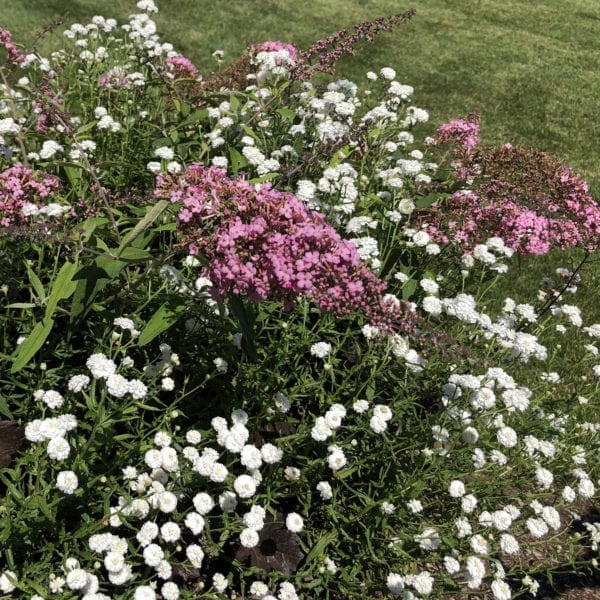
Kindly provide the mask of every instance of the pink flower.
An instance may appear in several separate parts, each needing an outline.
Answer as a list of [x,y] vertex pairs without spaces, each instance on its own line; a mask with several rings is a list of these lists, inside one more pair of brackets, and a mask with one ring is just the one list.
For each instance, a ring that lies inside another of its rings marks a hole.
[[265,183],[259,191],[240,176],[230,180],[223,169],[193,163],[178,180],[162,175],[157,178],[157,197],[166,197],[182,205],[179,215],[183,244],[191,254],[202,253],[209,262],[201,274],[213,282],[211,292],[215,298],[225,298],[231,295],[243,295],[256,302],[268,299],[282,301],[287,308],[300,295],[314,301],[321,310],[340,316],[355,311],[363,314],[382,331],[393,331],[394,325],[407,320],[402,303],[393,306],[384,300],[385,284],[363,264],[355,246],[342,238],[320,213],[308,209],[304,203],[291,193],[276,191]]

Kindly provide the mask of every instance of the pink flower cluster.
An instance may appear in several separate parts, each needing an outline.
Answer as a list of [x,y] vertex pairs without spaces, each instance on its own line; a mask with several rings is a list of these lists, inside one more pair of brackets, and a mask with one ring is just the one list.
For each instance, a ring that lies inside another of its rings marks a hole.
[[28,223],[28,207],[32,206],[34,213],[46,206],[42,201],[48,198],[60,189],[61,185],[57,178],[47,173],[30,169],[19,163],[14,165],[0,174],[0,224],[5,227],[16,224]]
[[456,143],[465,150],[469,151],[476,147],[480,143],[479,132],[479,118],[477,114],[473,113],[462,119],[457,119],[450,122],[439,127],[435,139],[435,144],[440,144],[449,142]]
[[7,53],[7,62],[9,65],[23,62],[25,59],[25,57],[14,43],[13,40],[12,35],[9,30],[0,27],[0,46],[6,47]]
[[458,146],[457,153],[462,152],[460,166],[454,173],[460,178],[475,178],[466,191],[458,192],[440,202],[436,209],[422,219],[427,221],[426,230],[434,241],[455,243],[467,252],[490,237],[500,237],[512,250],[524,255],[542,255],[554,248],[563,249],[579,245],[592,252],[600,242],[600,208],[589,193],[586,182],[572,171],[539,151],[506,145],[496,148],[472,146],[475,141],[475,125],[456,120],[443,128],[443,136],[453,137]]
[[324,312],[342,315],[355,311],[365,314],[372,324],[383,330],[392,330],[392,320],[398,320],[403,308],[383,297],[386,285],[363,264],[354,245],[344,239],[327,223],[321,213],[310,211],[303,202],[290,193],[277,191],[265,183],[259,190],[242,178],[229,179],[223,169],[193,164],[178,179],[163,174],[158,176],[156,195],[181,204],[179,215],[181,233],[190,254],[201,253],[209,261],[202,274],[213,282],[212,292],[217,299],[232,295],[243,295],[256,302],[267,299],[283,301],[289,308],[298,296],[308,297]]
[[179,79],[197,79],[199,72],[195,65],[187,58],[181,54],[172,57],[168,57],[165,61],[166,72],[170,78]]
[[287,52],[291,60],[295,61],[297,56],[297,50],[294,45],[288,44],[278,41],[266,41],[256,47],[256,52],[277,52],[283,50]]

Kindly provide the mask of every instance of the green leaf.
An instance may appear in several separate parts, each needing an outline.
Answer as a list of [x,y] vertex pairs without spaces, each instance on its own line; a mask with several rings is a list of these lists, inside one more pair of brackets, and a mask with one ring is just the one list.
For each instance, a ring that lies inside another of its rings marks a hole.
[[37,306],[35,303],[18,302],[16,303],[10,304],[5,307],[7,308],[11,308],[26,309],[33,308]]
[[276,111],[280,116],[281,116],[291,122],[295,120],[296,114],[294,110],[285,108],[281,108]]
[[312,548],[306,557],[306,563],[308,563],[314,559],[323,555],[326,548],[332,543],[336,540],[337,536],[335,532],[328,532],[321,536],[316,544]]
[[231,94],[229,98],[230,108],[233,113],[237,113],[237,111],[240,105],[240,101],[239,100],[235,95]]
[[108,223],[109,219],[105,217],[92,217],[87,219],[83,222],[82,227],[84,234],[83,241],[87,243],[95,230],[98,227]]
[[180,318],[181,314],[185,312],[187,307],[180,298],[170,300],[166,302],[157,310],[141,333],[138,339],[138,346],[146,345],[159,335],[168,329]]
[[197,110],[193,112],[182,122],[181,121],[180,127],[185,127],[192,124],[199,122],[207,118],[208,114],[207,109],[200,109],[202,110]]
[[19,347],[18,352],[11,368],[11,373],[13,374],[21,370],[32,358],[45,342],[52,329],[54,322],[52,319],[44,320],[37,323],[32,331],[23,343]]
[[78,284],[74,281],[74,277],[77,271],[77,264],[67,261],[61,268],[56,278],[52,284],[46,307],[44,320],[51,320],[59,301],[70,297],[75,291]]
[[132,244],[135,239],[144,231],[150,227],[162,214],[170,204],[167,200],[161,200],[150,208],[147,213],[136,225],[123,239],[119,248],[119,255],[121,255],[121,251],[127,246]]
[[272,172],[264,175],[260,177],[249,180],[249,183],[254,184],[261,183],[272,180],[280,176],[280,174],[276,172]]
[[119,258],[120,258],[126,261],[147,261],[152,259],[153,257],[151,253],[143,249],[132,246],[123,249],[119,254]]
[[255,344],[254,325],[254,315],[251,310],[247,310],[242,299],[240,297],[232,295],[229,299],[229,307],[233,316],[237,321],[242,334],[242,341],[245,350],[252,361],[256,361],[257,357]]
[[49,520],[53,521],[55,517],[42,495],[38,495],[34,497],[34,501],[32,504],[37,506],[40,510]]
[[8,406],[8,404],[4,398],[0,396],[0,413],[12,420],[14,419],[14,418]]
[[404,300],[408,300],[415,292],[417,288],[417,283],[414,279],[410,279],[406,281],[402,287],[402,296]]
[[28,264],[25,264],[27,270],[30,282],[37,295],[38,298],[41,303],[45,303],[46,299],[46,293],[41,281]]
[[231,166],[234,176],[243,168],[247,166],[248,162],[246,158],[238,151],[234,148],[230,147],[229,151]]
[[93,121],[91,122],[80,126],[76,133],[76,137],[78,137],[82,134],[87,132],[91,130],[97,125],[97,121]]
[[69,181],[70,187],[77,189],[81,181],[82,172],[80,168],[75,166],[70,166],[64,165],[63,167]]

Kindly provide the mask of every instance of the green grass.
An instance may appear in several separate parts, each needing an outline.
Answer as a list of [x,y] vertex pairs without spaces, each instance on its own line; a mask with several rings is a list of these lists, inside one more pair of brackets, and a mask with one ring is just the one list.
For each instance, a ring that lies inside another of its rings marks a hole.
[[[391,66],[397,70],[399,80],[415,87],[414,103],[430,111],[430,131],[443,122],[477,109],[481,116],[484,143],[511,142],[539,148],[564,160],[588,180],[596,197],[600,199],[600,153],[596,152],[600,129],[597,112],[600,77],[596,59],[600,54],[600,3],[596,0],[487,0],[423,0],[399,4],[393,0],[336,0],[301,5],[285,0],[251,0],[220,4],[203,0],[157,0],[161,11],[156,17],[163,40],[172,42],[178,50],[192,58],[204,74],[213,71],[216,65],[211,55],[215,49],[223,49],[229,62],[241,54],[248,44],[275,38],[306,47],[320,37],[362,21],[416,7],[417,13],[411,22],[359,48],[356,55],[340,62],[339,74],[364,83],[366,71]],[[135,0],[107,0],[99,7],[97,0],[0,0],[1,24],[14,32],[16,40],[31,44],[35,32],[63,15],[67,24],[77,21],[86,23],[98,12],[124,21],[135,9]],[[501,291],[523,301],[530,301],[541,278],[573,260],[573,253],[556,254],[527,262],[512,273],[510,285]],[[596,262],[584,272],[583,293],[574,300],[581,306],[586,324],[600,320],[600,307],[597,299],[600,286],[600,269]],[[45,50],[61,42],[58,35],[41,42]]]

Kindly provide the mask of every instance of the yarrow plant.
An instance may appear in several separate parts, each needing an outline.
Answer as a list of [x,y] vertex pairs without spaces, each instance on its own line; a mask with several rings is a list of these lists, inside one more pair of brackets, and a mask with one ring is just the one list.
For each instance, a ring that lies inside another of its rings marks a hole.
[[[599,526],[594,507],[599,483],[596,400],[600,391],[599,322],[576,305],[587,278],[585,267],[598,242],[600,210],[580,177],[545,154],[512,146],[482,147],[476,113],[440,126],[435,138],[425,139],[421,127],[430,114],[412,102],[414,91],[390,66],[368,72],[362,84],[330,77],[339,58],[354,53],[356,45],[409,20],[414,11],[375,20],[325,38],[306,50],[278,40],[252,44],[244,55],[216,73],[204,73],[157,34],[154,1],[140,0],[127,24],[102,16],[66,27],[61,45],[49,56],[22,51],[5,29],[0,32],[7,59],[0,69],[0,243],[3,385],[0,405],[0,595],[15,598],[149,599],[446,598],[475,594],[500,600],[539,593],[566,570],[575,578],[598,568]],[[506,273],[516,270],[515,258],[573,247],[584,249],[582,264],[560,268],[542,281],[534,298],[506,297]],[[574,348],[579,376],[564,362],[560,343]]]

